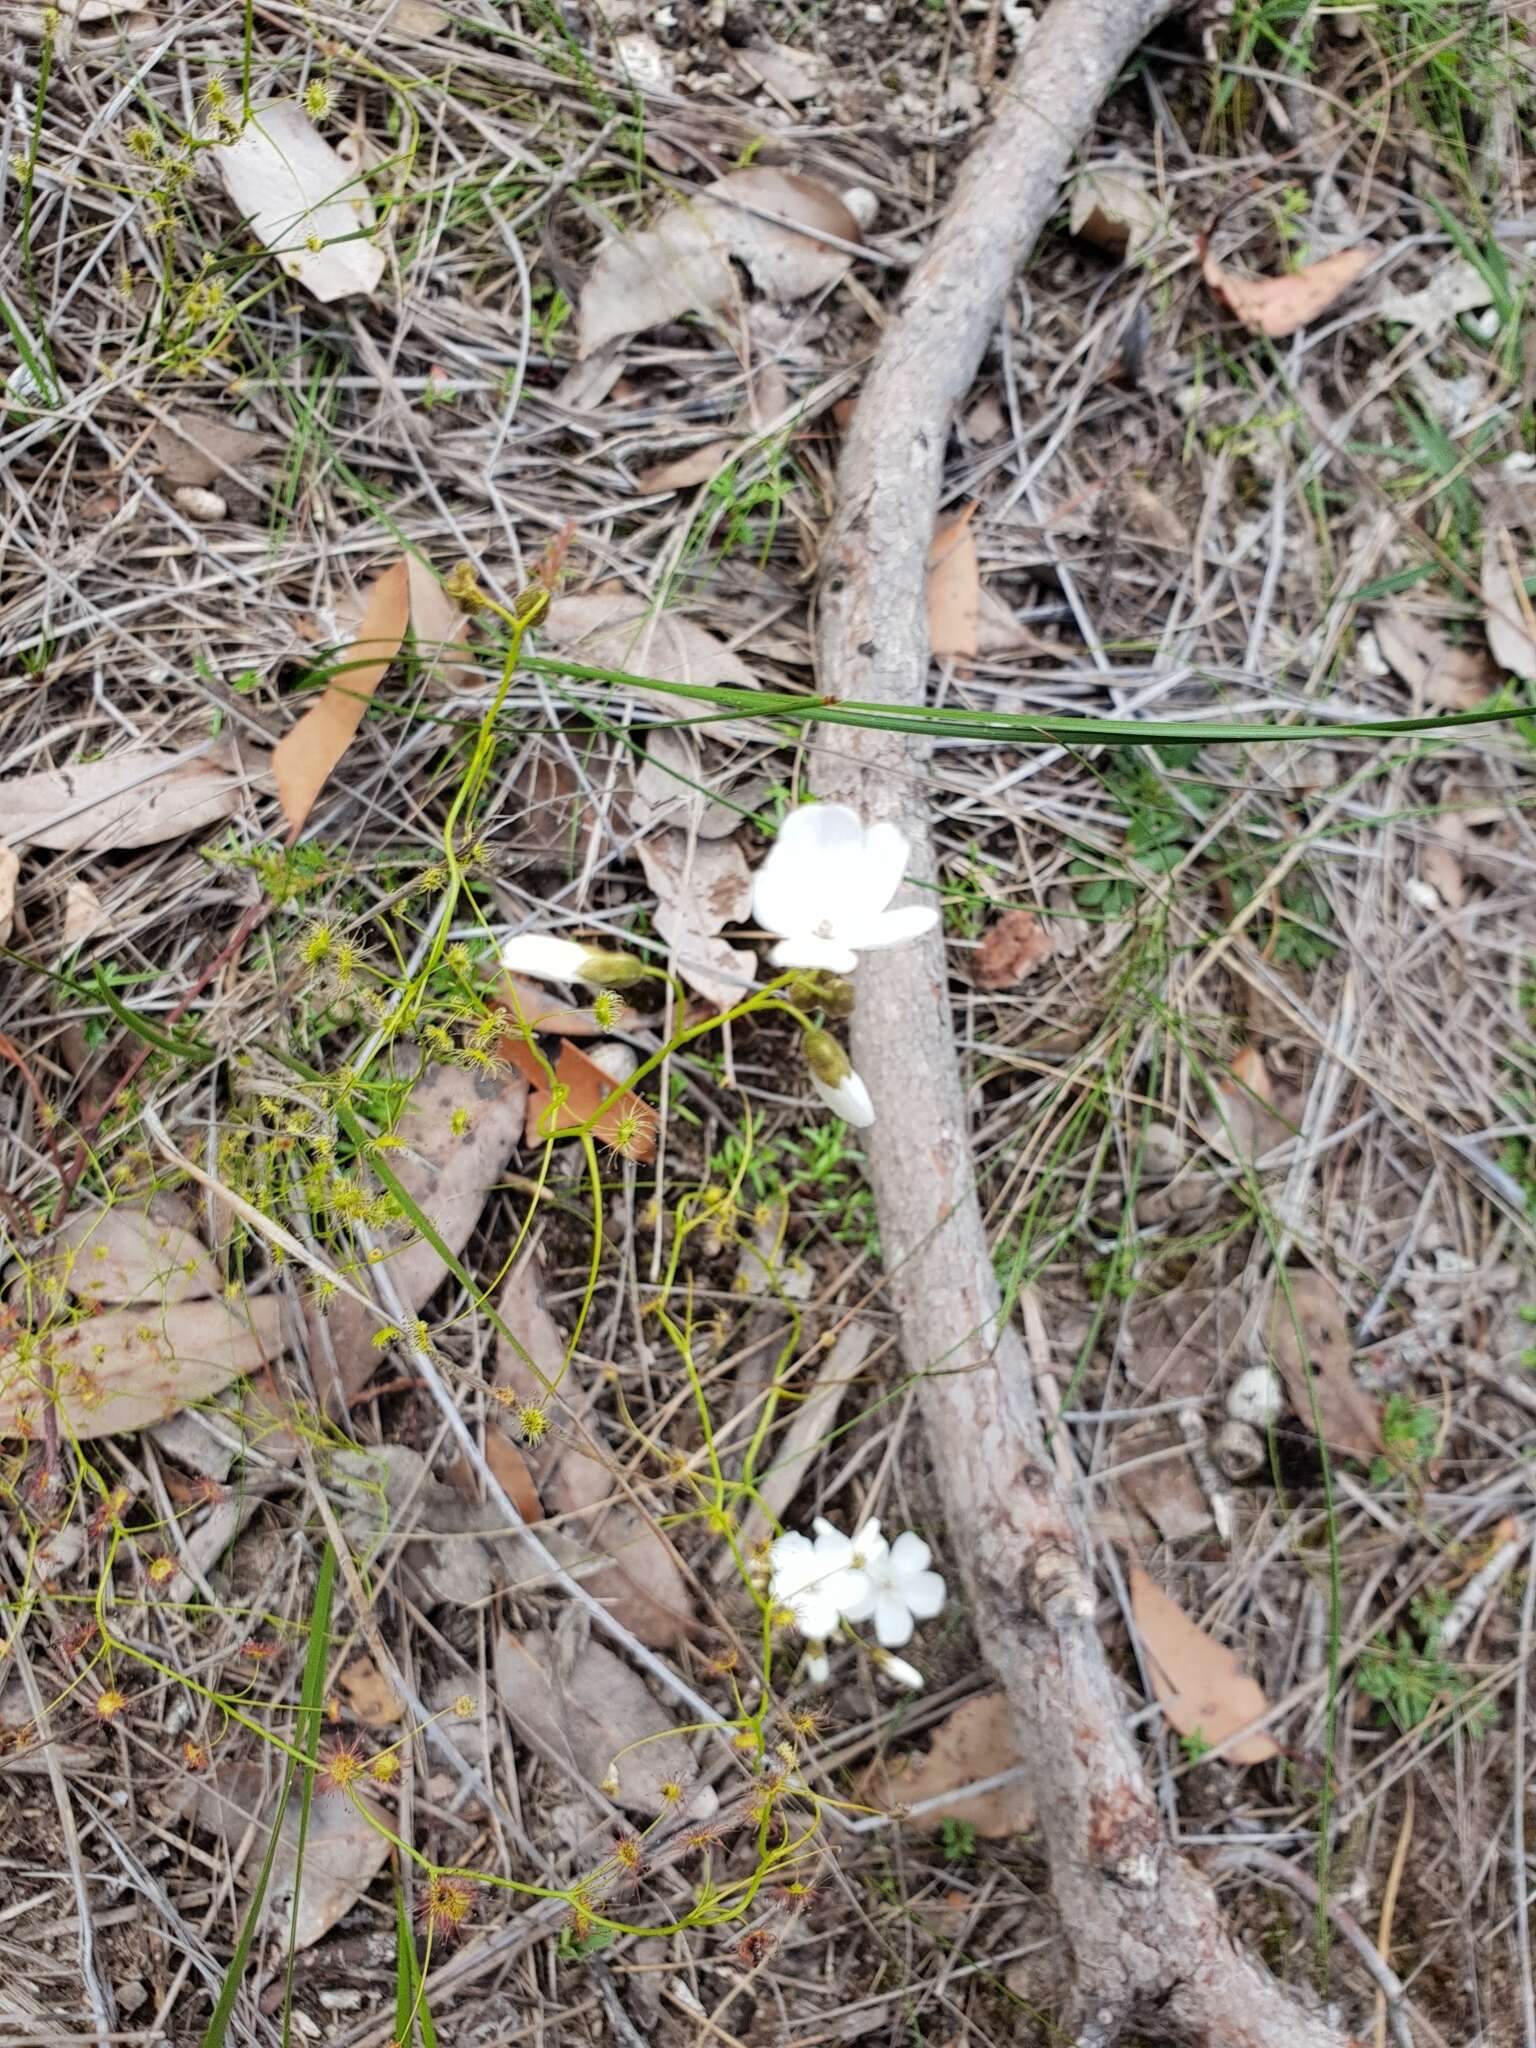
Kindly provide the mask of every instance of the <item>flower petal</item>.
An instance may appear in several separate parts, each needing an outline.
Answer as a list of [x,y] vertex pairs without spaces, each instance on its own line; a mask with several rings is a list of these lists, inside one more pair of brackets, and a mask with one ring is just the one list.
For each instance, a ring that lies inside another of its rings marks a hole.
[[595,949],[546,933],[528,931],[515,935],[504,942],[501,951],[502,965],[508,969],[543,980],[569,984],[578,980],[585,962]]
[[889,1547],[881,1533],[881,1523],[879,1517],[870,1517],[858,1528],[851,1539],[853,1551],[865,1566],[873,1565],[885,1556]]
[[906,836],[892,823],[881,821],[868,827],[864,835],[857,902],[857,910],[866,917],[878,915],[890,902],[900,884],[906,869],[910,848]]
[[876,1636],[882,1646],[889,1649],[898,1648],[910,1641],[913,1631],[913,1618],[905,1600],[893,1594],[886,1593],[878,1596],[875,1602],[874,1617]]
[[875,1112],[865,1084],[857,1074],[851,1071],[837,1086],[829,1085],[812,1072],[807,1076],[813,1089],[827,1107],[853,1128],[867,1128],[875,1122]]
[[843,1619],[856,1623],[868,1620],[875,1611],[876,1601],[875,1587],[868,1574],[861,1572],[847,1576],[861,1580],[862,1584],[855,1593],[852,1589],[846,1593],[840,1609]]
[[881,950],[909,942],[927,933],[938,921],[938,911],[929,905],[905,905],[855,920],[839,928],[839,937],[849,946],[861,951]]
[[904,1582],[903,1593],[911,1613],[918,1620],[931,1620],[943,1609],[947,1595],[946,1581],[939,1573],[925,1570],[913,1575]]
[[818,1687],[826,1686],[830,1678],[830,1663],[821,1643],[811,1642],[803,1666],[804,1676],[808,1684]]
[[796,1630],[803,1636],[821,1642],[837,1628],[840,1617],[836,1603],[823,1587],[803,1589],[789,1604],[794,1612]]
[[931,1560],[931,1549],[915,1532],[908,1530],[898,1535],[891,1544],[889,1556],[891,1570],[899,1578],[926,1570]]
[[856,814],[844,805],[803,805],[787,813],[772,847],[753,878],[753,913],[758,923],[768,930],[789,934],[810,930],[829,919],[836,925],[839,911],[856,900],[846,886],[857,874],[863,843],[863,829]]
[[[839,938],[825,938],[806,930],[781,939],[770,952],[770,960],[775,966],[825,970],[834,973],[849,974],[857,967],[857,954]],[[766,925],[768,921],[759,915],[758,921]]]
[[918,1669],[904,1659],[889,1655],[877,1659],[876,1669],[894,1682],[914,1691],[922,1690],[925,1683],[923,1675]]

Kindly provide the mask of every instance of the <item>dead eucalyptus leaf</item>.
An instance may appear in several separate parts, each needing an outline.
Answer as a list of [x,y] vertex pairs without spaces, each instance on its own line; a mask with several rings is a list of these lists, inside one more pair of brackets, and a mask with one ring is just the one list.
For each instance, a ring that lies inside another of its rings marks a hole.
[[451,23],[452,17],[448,10],[431,0],[370,0],[372,12],[383,17],[378,30],[385,39],[395,41],[429,40],[440,33]]
[[1473,709],[1485,702],[1498,685],[1485,650],[1481,646],[1457,645],[1403,605],[1393,605],[1376,612],[1373,627],[1382,657],[1419,702],[1435,709]]
[[217,415],[179,408],[156,424],[150,441],[166,481],[175,488],[201,488],[231,484],[230,471],[247,478],[273,444],[271,435],[256,429],[232,424]]
[[972,973],[976,986],[990,991],[1017,985],[1037,966],[1052,955],[1053,947],[1049,930],[1035,913],[1022,909],[1011,909],[1001,913],[986,932],[974,958]]
[[[595,591],[556,600],[538,629],[542,645],[584,665],[636,673],[666,681],[750,688],[758,681],[737,655],[708,630],[676,612],[657,612],[643,600],[622,591]],[[662,692],[638,692],[676,714],[678,700]]]
[[213,157],[229,195],[256,238],[279,259],[281,268],[325,304],[356,293],[372,295],[384,273],[385,255],[371,238],[377,217],[364,180],[321,135],[305,111],[293,100],[278,100],[253,108],[237,140],[214,148]]
[[1137,172],[1124,168],[1104,167],[1085,170],[1073,183],[1069,217],[1069,232],[1108,253],[1133,257],[1156,236],[1164,225],[1165,215]]
[[525,1142],[531,1147],[578,1129],[594,1115],[601,1103],[614,1096],[593,1129],[597,1142],[616,1148],[623,1156],[643,1161],[655,1156],[657,1112],[632,1090],[616,1095],[613,1077],[568,1039],[562,1042],[554,1069],[556,1086],[564,1092],[557,1111],[542,1069],[520,1038],[509,1037],[500,1041],[503,1054],[531,1083],[526,1109]]
[[69,1292],[82,1301],[99,1304],[145,1303],[158,1307],[220,1295],[223,1284],[219,1270],[196,1234],[191,1211],[171,1197],[157,1196],[152,1210],[120,1203],[110,1208],[78,1212],[67,1219],[54,1238],[53,1258]]
[[685,1787],[695,1775],[689,1748],[634,1671],[598,1641],[588,1639],[566,1667],[549,1637],[507,1632],[498,1639],[495,1656],[495,1684],[516,1731],[548,1756],[563,1763],[579,1781],[598,1789],[618,1770],[617,1801],[631,1810],[651,1817],[669,1805],[662,1787],[670,1783]]
[[693,487],[707,482],[723,467],[739,444],[731,440],[717,440],[706,443],[672,459],[651,466],[637,473],[636,481],[640,489],[647,494],[673,491]]
[[[54,1402],[63,1435],[83,1440],[141,1429],[217,1392],[276,1357],[282,1349],[280,1303],[271,1296],[245,1302],[242,1313],[220,1300],[186,1300],[164,1309],[143,1305],[114,1309],[51,1333],[39,1358],[19,1359],[15,1347],[0,1352],[0,1436],[38,1436],[44,1402]],[[44,1393],[39,1380],[39,1363],[52,1365],[54,1393]]]
[[668,825],[707,839],[725,838],[742,823],[742,810],[749,807],[756,790],[743,790],[740,809],[710,793],[731,778],[705,770],[698,743],[690,734],[658,726],[647,734],[645,755],[634,772],[630,812],[633,827],[643,834]]
[[62,951],[66,956],[89,944],[93,939],[110,934],[114,928],[113,921],[91,884],[79,879],[74,879],[66,883],[62,919]]
[[736,840],[697,838],[677,829],[649,833],[637,843],[647,882],[658,899],[653,922],[675,951],[676,971],[686,983],[720,1011],[740,1001],[755,981],[756,955],[730,946],[717,936],[724,924],[742,920],[750,913],[752,876]]
[[1501,521],[1489,518],[1485,523],[1482,542],[1481,595],[1485,616],[1485,630],[1490,651],[1500,669],[1525,681],[1536,681],[1536,642],[1530,601],[1523,588],[1524,569],[1510,528]]
[[583,1583],[634,1636],[654,1647],[672,1647],[690,1632],[695,1608],[680,1567],[660,1533],[637,1507],[616,1495],[616,1482],[596,1458],[575,1447],[566,1452],[544,1490],[549,1515],[562,1517],[561,1528],[610,1561],[582,1573]]
[[[579,353],[584,359],[609,342],[671,321],[689,313],[709,313],[733,300],[740,290],[731,259],[743,262],[760,291],[780,300],[796,300],[837,282],[852,263],[850,253],[796,230],[808,228],[857,246],[861,239],[860,224],[832,188],[777,167],[759,165],[733,172],[687,200],[670,206],[650,228],[628,236],[612,236],[600,246],[580,302]],[[792,225],[780,225],[743,210],[749,205]]]
[[1235,1055],[1228,1074],[1215,1076],[1212,1085],[1215,1099],[1209,1102],[1198,1123],[1203,1137],[1215,1152],[1236,1164],[1254,1164],[1294,1136],[1291,1125],[1272,1107],[1275,1099],[1273,1083],[1260,1053],[1250,1046]]
[[928,555],[926,597],[930,649],[935,658],[973,658],[977,655],[981,583],[978,557],[971,525],[980,500],[972,502],[960,515],[936,530]]
[[1244,1673],[1234,1653],[1211,1638],[1137,1565],[1129,1573],[1132,1610],[1142,1643],[1149,1681],[1169,1723],[1178,1733],[1221,1748],[1224,1761],[1245,1766],[1264,1762],[1279,1754],[1279,1746],[1267,1732],[1260,1730],[1228,1744],[1226,1739],[1268,1712],[1270,1704],[1258,1683]]
[[[954,1710],[933,1732],[927,1752],[892,1761],[880,1758],[863,1774],[857,1791],[861,1802],[877,1808],[912,1807],[1017,1767],[1022,1760],[1016,1745],[1011,1712],[1004,1692],[995,1689],[969,1700]],[[1027,1785],[1020,1779],[987,1792],[957,1797],[916,1816],[907,1824],[932,1833],[948,1821],[971,1826],[981,1838],[996,1840],[1028,1832],[1034,1827],[1034,1809]]]
[[8,845],[0,841],[0,947],[8,943],[13,930],[15,897],[20,868],[19,855]]
[[459,605],[451,598],[432,569],[414,553],[407,557],[409,623],[418,656],[432,675],[454,688],[473,688],[480,680],[469,638],[469,621]]
[[1210,1534],[1214,1518],[1189,1454],[1185,1437],[1171,1418],[1151,1417],[1114,1428],[1112,1461],[1109,1468],[1116,1492],[1133,1512],[1144,1518],[1148,1538],[1154,1534],[1171,1543],[1187,1542]]
[[1369,246],[1342,251],[1288,274],[1271,277],[1247,278],[1226,270],[1211,256],[1207,236],[1198,240],[1203,279],[1212,293],[1249,331],[1279,339],[1292,334],[1327,310],[1373,261],[1378,252]]
[[162,749],[141,749],[113,755],[103,760],[39,772],[0,783],[0,812],[13,845],[36,844],[55,851],[92,852],[137,848],[204,830],[234,815],[245,799],[241,784],[218,768]]
[[[416,1084],[393,1133],[402,1143],[385,1155],[390,1172],[432,1224],[441,1240],[456,1257],[468,1242],[489,1193],[520,1144],[528,1086],[520,1074],[484,1073],[449,1065],[433,1065]],[[344,1394],[349,1398],[362,1389],[381,1359],[372,1341],[380,1323],[359,1304],[343,1294],[332,1303],[326,1322]],[[420,1312],[446,1275],[439,1253],[424,1237],[414,1236],[402,1249],[391,1252],[384,1266],[391,1289],[409,1317]],[[454,1121],[462,1113],[466,1126],[456,1134]]]
[[1329,1277],[1310,1268],[1289,1269],[1277,1285],[1267,1324],[1267,1346],[1298,1418],[1335,1450],[1368,1463],[1382,1449],[1379,1404],[1353,1377],[1351,1344],[1343,1301]]
[[313,804],[352,741],[375,689],[398,654],[410,616],[408,564],[403,557],[380,575],[367,589],[356,638],[334,658],[334,676],[321,696],[277,743],[270,763],[285,816],[295,832],[304,825]]
[[[391,1853],[390,1837],[367,1817],[369,1813],[387,1825],[386,1815],[364,1795],[312,1799],[305,1824],[299,1790],[293,1789],[284,1808],[263,1914],[264,1921],[300,1950],[315,1945],[358,1902]],[[258,1765],[226,1765],[189,1786],[182,1799],[182,1812],[203,1832],[223,1837],[232,1849],[250,1830],[259,1846],[256,1858],[246,1866],[248,1878],[258,1867],[270,1827],[273,1794]]]
[[[497,1306],[498,1321],[518,1341],[511,1343],[501,1329],[497,1330],[495,1380],[497,1387],[513,1389],[517,1403],[549,1404],[564,1421],[583,1424],[590,1408],[590,1392],[565,1372],[565,1339],[549,1309],[541,1261],[531,1247],[519,1256],[507,1275]],[[551,1471],[566,1447],[552,1432],[530,1447],[531,1467],[541,1477]]]

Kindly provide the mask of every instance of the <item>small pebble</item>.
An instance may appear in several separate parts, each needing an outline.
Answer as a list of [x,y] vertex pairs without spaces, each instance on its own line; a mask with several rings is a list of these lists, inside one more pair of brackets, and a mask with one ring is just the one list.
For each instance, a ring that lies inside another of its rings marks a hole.
[[187,485],[176,488],[173,496],[174,502],[191,519],[199,523],[212,523],[228,518],[227,502],[215,492],[200,487]]

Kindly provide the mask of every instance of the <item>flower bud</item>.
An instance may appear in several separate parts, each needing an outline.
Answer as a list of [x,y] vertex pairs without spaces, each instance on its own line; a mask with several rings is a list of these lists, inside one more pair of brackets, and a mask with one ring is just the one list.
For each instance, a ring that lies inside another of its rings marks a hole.
[[837,1039],[827,1031],[814,1028],[803,1032],[802,1051],[812,1075],[831,1089],[836,1089],[849,1079],[853,1071],[849,1058]]
[[791,998],[807,1007],[817,1007],[834,1020],[843,1020],[851,1016],[855,1005],[855,994],[853,982],[846,977],[827,972],[807,971],[796,975],[789,988]]
[[622,952],[602,950],[586,952],[577,979],[590,986],[607,989],[627,988],[634,985],[646,977],[648,971],[644,962],[634,956]]

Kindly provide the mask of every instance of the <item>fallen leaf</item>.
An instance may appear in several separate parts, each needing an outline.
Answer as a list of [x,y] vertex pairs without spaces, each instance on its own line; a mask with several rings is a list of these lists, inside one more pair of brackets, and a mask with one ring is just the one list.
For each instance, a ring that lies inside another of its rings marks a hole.
[[178,409],[156,424],[150,441],[166,481],[176,488],[197,488],[228,485],[234,476],[244,482],[273,444],[272,437],[262,431],[233,424],[216,415]]
[[19,855],[8,845],[0,841],[0,947],[8,943],[13,930],[15,897],[20,867]]
[[[855,246],[862,240],[859,222],[832,188],[782,169],[759,165],[732,173],[665,211],[651,228],[628,236],[611,236],[599,249],[581,298],[579,355],[586,358],[608,342],[669,322],[691,312],[707,313],[733,300],[740,291],[731,260],[742,262],[761,291],[782,301],[801,298],[839,281],[853,260],[848,252],[795,230],[806,227]],[[749,205],[795,225],[778,225],[741,209]]]
[[1267,1327],[1268,1350],[1284,1381],[1291,1404],[1304,1426],[1317,1432],[1332,1449],[1368,1463],[1382,1448],[1378,1402],[1353,1378],[1352,1350],[1343,1302],[1330,1279],[1313,1269],[1288,1269],[1282,1285],[1277,1285]]
[[616,1496],[616,1484],[604,1464],[577,1447],[566,1452],[544,1489],[548,1514],[561,1518],[561,1528],[609,1561],[582,1571],[582,1582],[632,1634],[653,1647],[672,1647],[690,1633],[695,1611],[682,1571],[662,1535],[636,1505]]
[[1186,1439],[1170,1418],[1147,1418],[1115,1428],[1113,1444],[1114,1455],[1108,1470],[1117,1490],[1165,1542],[1178,1543],[1209,1535],[1214,1524],[1210,1506],[1189,1456]]
[[936,530],[928,555],[926,586],[927,618],[931,653],[938,659],[949,657],[974,658],[978,651],[978,627],[981,584],[978,557],[971,524],[980,501],[973,501],[959,516]]
[[1436,709],[1474,709],[1484,703],[1497,687],[1498,679],[1482,646],[1456,645],[1405,606],[1391,606],[1375,613],[1374,630],[1381,655],[1413,695],[1415,701]]
[[375,211],[364,180],[323,137],[297,102],[282,99],[253,108],[237,140],[213,148],[214,159],[229,195],[259,241],[279,258],[281,268],[326,304],[353,294],[373,294],[385,270],[385,253],[369,238],[375,225]]
[[676,458],[649,467],[637,473],[636,481],[641,491],[648,494],[680,490],[708,482],[730,459],[740,444],[731,440],[716,440],[704,444]]
[[1273,1083],[1260,1053],[1250,1046],[1236,1054],[1228,1073],[1215,1076],[1212,1086],[1213,1097],[1199,1119],[1200,1134],[1216,1153],[1234,1163],[1252,1165],[1295,1136],[1291,1124],[1272,1107],[1275,1099]]
[[1203,278],[1210,291],[1249,331],[1277,339],[1290,335],[1323,313],[1374,260],[1378,252],[1369,246],[1344,250],[1294,272],[1274,277],[1246,278],[1224,269],[1210,254],[1208,238],[1202,235],[1198,242]]
[[[417,1082],[393,1132],[402,1144],[385,1155],[392,1174],[430,1221],[440,1239],[456,1257],[467,1243],[490,1193],[520,1142],[528,1087],[521,1075],[481,1074],[457,1066],[434,1065]],[[349,1296],[340,1295],[327,1312],[326,1325],[345,1397],[361,1391],[381,1359],[373,1341],[380,1322]],[[435,1247],[414,1234],[402,1248],[391,1252],[384,1264],[390,1288],[409,1317],[420,1313],[446,1274]],[[455,1122],[462,1112],[466,1127],[455,1133]]]
[[1528,682],[1536,680],[1536,625],[1523,584],[1524,571],[1509,528],[1500,521],[1489,518],[1484,525],[1482,545],[1481,592],[1489,650],[1499,668]]
[[337,1675],[337,1683],[354,1717],[369,1727],[384,1728],[398,1725],[404,1718],[404,1707],[392,1684],[368,1656],[359,1656],[342,1667]]
[[[533,1523],[544,1519],[545,1510],[527,1459],[493,1419],[486,1425],[484,1449],[485,1466],[526,1523]],[[462,1500],[476,1500],[481,1496],[475,1469],[467,1459],[459,1458],[444,1469],[444,1480]]]
[[680,978],[717,1009],[724,1011],[743,999],[755,982],[756,955],[728,945],[717,936],[724,925],[747,918],[751,903],[753,876],[735,839],[693,837],[680,829],[647,833],[637,848],[648,884],[658,900],[653,916],[658,932],[669,942]]
[[1171,1726],[1181,1735],[1199,1737],[1211,1747],[1222,1747],[1223,1761],[1244,1766],[1264,1762],[1279,1754],[1279,1746],[1266,1731],[1258,1731],[1229,1744],[1226,1739],[1269,1711],[1269,1702],[1259,1685],[1244,1673],[1234,1653],[1218,1643],[1184,1613],[1141,1567],[1132,1565],[1129,1574],[1132,1610],[1141,1641],[1152,1690]]
[[498,993],[488,999],[493,1006],[500,1007],[516,1025],[526,1024],[531,1031],[581,1038],[603,1036],[603,1028],[590,1008],[575,1007],[559,1002],[544,986],[503,970]]
[[[583,1425],[590,1409],[591,1393],[565,1371],[565,1339],[549,1309],[542,1267],[536,1252],[531,1247],[521,1254],[507,1275],[497,1306],[498,1321],[518,1341],[511,1343],[501,1329],[497,1331],[495,1381],[498,1388],[512,1388],[518,1404],[532,1402],[541,1406],[551,1400],[551,1389],[559,1386],[552,1403],[560,1417],[571,1425]],[[566,1444],[552,1432],[529,1448],[533,1467],[540,1476],[550,1473],[565,1453]]]
[[481,681],[468,635],[468,619],[427,564],[414,553],[407,557],[409,620],[417,654],[432,675],[454,688],[472,688]]
[[[263,1921],[296,1949],[312,1947],[357,1903],[389,1857],[392,1845],[384,1813],[364,1795],[312,1798],[305,1822],[298,1788],[293,1789],[284,1808],[263,1911]],[[250,1830],[259,1848],[246,1867],[248,1882],[258,1868],[271,1827],[273,1795],[258,1764],[224,1766],[189,1787],[180,1803],[183,1814],[205,1833],[223,1837],[232,1849]],[[374,1826],[369,1815],[385,1825]]]
[[1010,908],[999,916],[985,934],[975,956],[972,972],[976,985],[982,989],[995,990],[1016,985],[1043,961],[1051,956],[1053,949],[1050,933],[1040,918],[1031,911]]
[[1137,1386],[1160,1401],[1206,1395],[1222,1365],[1221,1322],[1215,1290],[1187,1284],[1163,1294],[1145,1294],[1132,1305],[1123,1322],[1121,1335],[1126,1370]]
[[654,1816],[669,1805],[662,1788],[669,1783],[686,1786],[696,1774],[687,1745],[634,1671],[604,1646],[590,1639],[567,1662],[555,1643],[545,1636],[507,1633],[497,1641],[494,1666],[496,1686],[516,1731],[550,1757],[563,1762],[577,1779],[596,1790],[616,1767],[619,1780],[618,1801],[632,1811]]
[[[114,1309],[53,1332],[37,1357],[19,1360],[14,1347],[0,1353],[0,1436],[38,1436],[45,1399],[54,1401],[63,1435],[83,1440],[141,1429],[217,1392],[243,1374],[256,1371],[282,1350],[280,1303],[271,1296],[245,1302],[242,1314],[221,1300],[186,1300],[165,1309],[141,1306]],[[55,1393],[45,1396],[38,1379],[39,1363],[53,1366]]]
[[[729,647],[709,631],[679,613],[660,611],[624,591],[596,591],[557,599],[538,628],[542,644],[581,665],[639,673],[663,681],[755,687],[757,679]],[[678,700],[662,692],[637,692],[675,713]]]
[[1136,172],[1106,166],[1082,172],[1073,184],[1069,217],[1069,232],[1108,253],[1133,257],[1158,235],[1165,222],[1165,214]]
[[[1466,898],[1465,878],[1459,858],[1450,845],[1432,841],[1423,846],[1420,857],[1420,870],[1423,880],[1433,888],[1447,909],[1458,910],[1464,906]],[[1442,828],[1447,821],[1441,821]]]
[[402,558],[379,576],[367,589],[356,638],[331,663],[335,675],[321,696],[277,743],[270,763],[286,819],[295,832],[302,827],[317,796],[346,751],[381,680],[398,653],[410,616],[408,564]]
[[771,41],[736,51],[736,60],[749,75],[770,90],[776,97],[794,106],[815,98],[819,88],[820,68],[810,55],[785,44]]
[[144,749],[0,782],[0,808],[10,840],[17,845],[33,843],[55,851],[92,852],[137,848],[201,831],[232,817],[244,801],[243,785],[219,769],[166,750]]
[[[555,1066],[555,1083],[565,1093],[556,1112],[541,1069],[520,1039],[510,1038],[501,1041],[503,1052],[527,1077],[532,1085],[527,1104],[525,1142],[532,1147],[580,1128],[615,1091],[615,1082],[603,1068],[568,1039],[562,1042]],[[624,1156],[645,1162],[655,1156],[657,1112],[632,1090],[616,1096],[593,1128],[597,1142],[617,1148]]]
[[91,884],[76,878],[66,884],[62,920],[62,944],[65,955],[78,951],[93,939],[111,933],[114,923]]
[[388,40],[428,40],[442,32],[453,20],[448,10],[436,4],[436,0],[371,0],[372,12],[383,17],[378,30]]
[[[738,828],[759,797],[757,785],[737,791],[729,768],[705,768],[698,743],[689,733],[658,726],[647,734],[645,755],[634,772],[630,816],[634,829],[645,834],[666,825],[708,839],[724,838]],[[729,788],[735,801],[725,803],[716,792]]]
[[[857,1793],[862,1803],[878,1808],[913,1807],[1019,1766],[1022,1760],[1016,1745],[1011,1711],[1003,1691],[994,1690],[970,1699],[954,1710],[934,1731],[926,1754],[907,1756],[894,1763],[881,1758],[862,1776]],[[1034,1827],[1034,1809],[1027,1785],[1019,1779],[984,1793],[955,1797],[913,1818],[910,1825],[933,1833],[947,1821],[972,1826],[980,1838],[996,1840],[1028,1832]]]
[[220,1295],[223,1283],[219,1270],[196,1234],[191,1211],[173,1197],[156,1196],[151,1210],[122,1203],[106,1209],[83,1210],[69,1217],[55,1236],[52,1255],[66,1289],[79,1300],[100,1304],[146,1303],[159,1307]]

